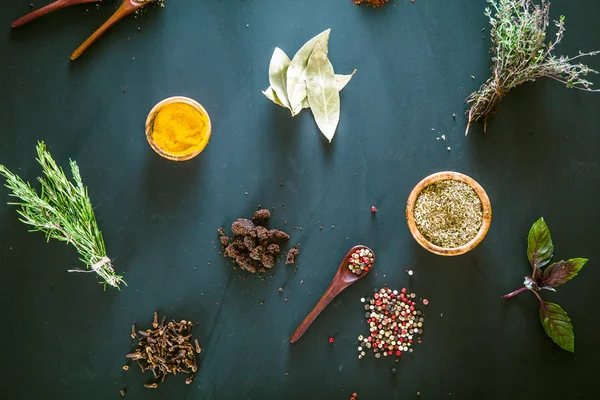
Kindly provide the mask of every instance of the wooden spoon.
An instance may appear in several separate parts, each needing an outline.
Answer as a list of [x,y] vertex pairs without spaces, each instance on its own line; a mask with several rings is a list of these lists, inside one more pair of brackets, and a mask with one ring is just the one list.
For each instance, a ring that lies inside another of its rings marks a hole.
[[330,285],[320,300],[315,307],[298,327],[290,338],[291,343],[298,341],[317,317],[332,300],[341,292],[355,282],[367,275],[368,271],[364,271],[359,275],[354,274],[348,267],[349,263],[348,260],[355,251],[363,249],[369,250],[373,255],[373,266],[376,261],[375,253],[368,247],[361,245],[356,245],[346,255],[342,261]]
[[146,5],[153,2],[152,0],[123,0],[122,3],[113,15],[84,42],[79,46],[71,56],[71,60],[75,60],[93,44],[99,37],[120,20]]
[[31,12],[24,16],[18,19],[11,24],[12,28],[16,28],[47,14],[54,11],[70,6],[74,5],[87,3],[98,2],[103,0],[58,0],[41,8]]

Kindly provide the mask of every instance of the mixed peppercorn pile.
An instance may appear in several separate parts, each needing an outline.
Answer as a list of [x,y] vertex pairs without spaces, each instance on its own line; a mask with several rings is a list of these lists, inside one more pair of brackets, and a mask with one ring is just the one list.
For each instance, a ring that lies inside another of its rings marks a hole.
[[407,289],[403,288],[400,292],[386,287],[379,290],[375,289],[374,297],[366,299],[362,298],[361,301],[365,303],[365,314],[370,332],[366,337],[362,335],[358,337],[359,343],[359,359],[364,358],[367,349],[372,349],[377,359],[382,356],[394,356],[399,357],[405,352],[413,352],[412,346],[415,341],[421,343],[420,337],[423,333],[424,316],[422,312],[416,309],[415,293],[407,293]]

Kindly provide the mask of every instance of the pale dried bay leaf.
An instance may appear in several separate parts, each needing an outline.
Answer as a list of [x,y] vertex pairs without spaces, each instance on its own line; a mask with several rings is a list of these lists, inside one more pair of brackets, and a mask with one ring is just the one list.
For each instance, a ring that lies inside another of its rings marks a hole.
[[317,125],[326,138],[331,142],[338,124],[340,116],[340,98],[333,68],[327,56],[319,43],[316,43],[307,65],[307,75],[306,86],[308,101]]
[[355,68],[351,74],[345,75],[335,74],[336,85],[337,87],[338,92],[340,92],[349,82],[357,70]]
[[280,48],[276,47],[271,58],[269,69],[269,79],[271,87],[284,107],[291,109],[286,88],[287,82],[287,72],[291,62],[288,56]]
[[[347,75],[335,74],[336,86],[339,93],[348,83],[356,72],[358,70],[354,69],[352,73]],[[310,107],[307,96],[305,97],[302,103],[302,108],[308,108]]]
[[301,47],[293,58],[287,72],[287,91],[292,115],[298,114],[302,109],[302,103],[307,95],[306,81],[307,77],[307,69],[308,61],[312,53],[316,43],[319,43],[323,53],[327,56],[329,35],[331,28],[319,34],[307,42]]
[[267,97],[267,98],[276,104],[281,106],[287,108],[281,101],[271,86],[268,87],[268,88],[261,92]]

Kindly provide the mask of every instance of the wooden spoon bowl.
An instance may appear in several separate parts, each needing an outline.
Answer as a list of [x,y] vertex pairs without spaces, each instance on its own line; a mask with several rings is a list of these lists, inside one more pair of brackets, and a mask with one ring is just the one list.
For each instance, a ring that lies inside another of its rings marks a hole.
[[[318,303],[299,326],[289,339],[291,343],[297,342],[314,321],[317,317],[334,298],[345,289],[368,274],[376,262],[376,257],[374,252],[366,246],[362,245],[357,245],[348,251],[341,263],[336,274],[328,288]],[[365,270],[359,275],[352,272],[349,268],[349,259],[355,251],[363,249],[370,251],[372,255],[373,261],[369,270]]]

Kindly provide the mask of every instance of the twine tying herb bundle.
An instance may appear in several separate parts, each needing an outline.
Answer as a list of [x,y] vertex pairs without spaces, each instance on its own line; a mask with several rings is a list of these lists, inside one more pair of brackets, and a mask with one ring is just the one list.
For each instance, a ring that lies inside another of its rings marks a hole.
[[74,161],[70,161],[70,166],[75,184],[69,181],[62,168],[58,167],[55,161],[47,150],[44,142],[39,142],[36,148],[38,156],[37,161],[41,166],[45,177],[38,177],[41,187],[40,194],[18,176],[9,171],[6,167],[0,164],[0,174],[7,179],[5,186],[13,192],[9,195],[22,201],[9,203],[21,207],[18,211],[22,222],[33,227],[32,231],[40,231],[45,232],[47,240],[54,239],[72,244],[80,254],[80,260],[88,266],[89,270],[73,269],[68,272],[95,272],[103,279],[105,284],[118,288],[121,283],[125,284],[121,276],[115,274],[111,261],[107,256],[102,234],[97,225],[92,205],[82,181],[78,166]]
[[564,15],[555,23],[557,30],[555,41],[546,43],[547,28],[551,21],[549,15],[550,3],[544,0],[538,6],[531,0],[487,0],[492,7],[485,10],[485,14],[489,19],[491,27],[490,32],[492,47],[493,75],[475,92],[466,99],[471,106],[468,112],[468,124],[465,132],[468,133],[471,122],[483,119],[485,132],[487,127],[487,118],[497,110],[500,101],[510,90],[526,82],[535,80],[542,77],[547,77],[565,84],[567,88],[572,88],[592,92],[599,91],[591,89],[592,83],[584,78],[589,74],[598,72],[581,63],[572,63],[581,57],[597,55],[600,51],[581,52],[575,57],[562,56],[558,57],[552,54],[557,44],[561,42],[565,32]]

